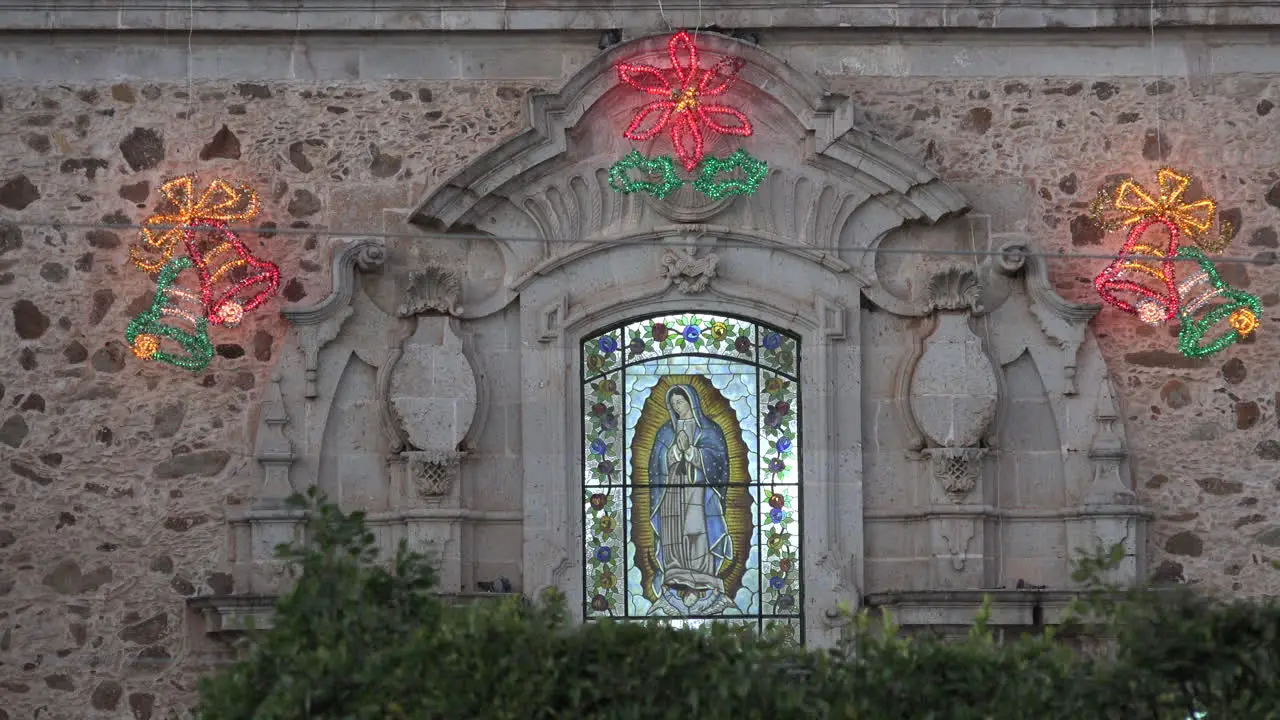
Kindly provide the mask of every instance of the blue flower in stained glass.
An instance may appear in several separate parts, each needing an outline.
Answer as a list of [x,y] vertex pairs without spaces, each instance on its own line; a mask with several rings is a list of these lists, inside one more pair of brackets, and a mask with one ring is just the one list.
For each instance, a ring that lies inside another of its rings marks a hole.
[[774,523],[780,523],[784,520],[785,515],[784,511],[778,508],[771,509],[770,516]]
[[601,439],[597,438],[591,442],[590,448],[592,453],[598,455],[603,455],[607,449],[606,443]]
[[701,335],[701,331],[697,326],[689,325],[683,331],[683,335],[686,341],[691,342],[697,342]]
[[782,345],[782,338],[778,333],[772,332],[768,332],[764,334],[762,343],[765,348],[771,351],[776,350]]
[[612,556],[612,551],[610,546],[601,546],[596,550],[595,556],[598,561],[602,563],[606,563],[610,561]]
[[616,340],[610,335],[606,335],[599,338],[598,342],[598,346],[601,351],[606,354],[610,354],[616,351],[618,347]]
[[785,585],[785,581],[781,577],[777,576],[773,576],[770,580],[770,587],[776,590],[782,589]]
[[786,437],[781,437],[776,441],[775,446],[778,452],[784,453],[790,450],[792,443],[790,439]]

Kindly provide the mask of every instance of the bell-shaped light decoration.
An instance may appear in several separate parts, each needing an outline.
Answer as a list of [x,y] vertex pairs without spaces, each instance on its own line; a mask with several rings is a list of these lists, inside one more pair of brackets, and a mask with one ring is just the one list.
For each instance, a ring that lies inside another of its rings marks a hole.
[[1179,285],[1181,326],[1178,338],[1179,350],[1188,357],[1203,357],[1219,352],[1256,331],[1260,324],[1262,304],[1259,298],[1246,292],[1233,288],[1221,278],[1213,264],[1200,249],[1185,246],[1177,254],[1178,259],[1192,261],[1186,264],[1193,268],[1198,264],[1198,271],[1188,275]]
[[[1099,273],[1094,280],[1095,287],[1104,301],[1122,311],[1134,315],[1147,324],[1157,326],[1176,317],[1179,310],[1179,297],[1177,292],[1174,257],[1179,248],[1179,230],[1175,223],[1160,217],[1143,219],[1133,226],[1117,258]],[[1166,228],[1169,237],[1163,248],[1143,241],[1142,237],[1154,224]]]
[[187,230],[185,237],[187,251],[200,275],[200,293],[206,319],[212,324],[233,327],[239,324],[246,313],[258,307],[278,291],[280,283],[280,270],[274,263],[256,258],[239,238],[222,221],[202,220]]
[[170,259],[159,272],[157,289],[150,307],[131,320],[126,328],[126,341],[137,358],[162,362],[194,372],[202,371],[213,358],[214,349],[208,335],[208,325],[203,312],[203,304],[196,293],[174,285],[182,272],[193,267],[190,259],[184,257]]

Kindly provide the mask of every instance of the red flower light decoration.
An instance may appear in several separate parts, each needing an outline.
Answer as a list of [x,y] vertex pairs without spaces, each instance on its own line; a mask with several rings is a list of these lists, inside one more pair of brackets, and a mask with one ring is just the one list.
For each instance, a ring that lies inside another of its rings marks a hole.
[[621,81],[642,92],[664,98],[653,101],[640,108],[623,135],[628,139],[638,141],[649,140],[669,128],[674,151],[687,171],[692,171],[704,157],[704,130],[725,135],[750,136],[753,131],[750,121],[741,111],[724,105],[706,104],[704,99],[723,95],[737,79],[746,62],[738,57],[725,57],[704,72],[700,69],[697,49],[691,36],[682,30],[670,39],[668,49],[671,68],[664,69],[642,64],[620,63],[616,66]]

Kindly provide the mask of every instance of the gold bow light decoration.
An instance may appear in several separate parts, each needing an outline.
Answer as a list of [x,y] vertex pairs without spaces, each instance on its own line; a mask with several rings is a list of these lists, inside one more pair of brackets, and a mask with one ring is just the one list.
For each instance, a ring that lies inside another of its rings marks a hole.
[[228,224],[247,221],[256,217],[261,209],[257,193],[247,186],[234,187],[223,179],[214,179],[204,191],[197,196],[195,175],[186,175],[166,182],[158,190],[172,207],[169,211],[152,215],[143,221],[141,245],[131,249],[131,258],[138,267],[148,273],[158,272],[172,257],[176,246],[183,241],[193,227],[209,220]]
[[1193,180],[1192,176],[1164,167],[1157,174],[1156,192],[1151,192],[1130,176],[1111,188],[1104,188],[1090,206],[1090,216],[1106,232],[1131,228],[1145,221],[1160,219],[1173,224],[1179,232],[1182,240],[1189,240],[1208,253],[1219,253],[1227,248],[1235,234],[1235,228],[1228,222],[1219,220],[1216,234],[1213,230],[1217,214],[1217,202],[1211,197],[1192,202],[1185,202],[1184,197]]
[[[1094,278],[1095,287],[1105,302],[1155,327],[1174,320],[1180,324],[1178,347],[1188,357],[1203,357],[1221,351],[1258,330],[1262,306],[1257,298],[1224,282],[1205,253],[1218,253],[1226,249],[1235,235],[1235,227],[1217,216],[1217,202],[1211,197],[1188,203],[1184,197],[1193,180],[1189,175],[1165,167],[1157,172],[1156,192],[1149,191],[1131,177],[1101,191],[1089,208],[1094,222],[1106,232],[1127,230],[1127,238],[1117,257]],[[1149,228],[1163,228],[1168,238],[1157,243],[1143,238]],[[1195,275],[1179,283],[1177,276],[1183,272]]]

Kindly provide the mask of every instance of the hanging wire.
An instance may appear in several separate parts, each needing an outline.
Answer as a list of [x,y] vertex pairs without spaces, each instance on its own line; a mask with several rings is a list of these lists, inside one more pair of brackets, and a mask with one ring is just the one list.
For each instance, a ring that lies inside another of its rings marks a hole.
[[189,5],[187,19],[188,26],[186,67],[187,73],[187,99],[184,124],[189,131],[192,124],[195,106],[193,72],[194,53],[193,48],[194,22],[194,0],[189,0]]
[[672,24],[666,14],[661,0],[657,0],[657,3],[660,16],[663,21],[667,26],[669,32],[674,29]]
[[[356,229],[326,229],[310,227],[285,227],[255,226],[238,228],[237,233],[244,234],[354,238],[437,240],[446,241],[493,241],[512,244],[533,243],[551,246],[562,245],[578,248],[585,246],[637,246],[702,248],[705,244],[695,237],[674,240],[647,238],[630,238],[619,240],[496,236],[483,233],[452,233],[422,230],[390,231],[364,231]],[[853,247],[825,248],[802,244],[763,244],[757,241],[720,236],[714,245],[718,248],[753,248],[771,252],[781,249],[794,249],[836,255],[846,253],[866,254],[977,257],[1002,256],[1007,254],[999,249],[990,250],[943,248]],[[126,230],[141,230],[143,225],[120,223],[82,223],[58,221],[14,221],[0,219],[4,223],[23,228],[42,230],[102,230],[116,232]],[[1054,252],[1027,250],[1018,252],[1021,256],[1055,260],[1115,260],[1115,253],[1062,251]],[[1249,257],[1215,255],[1211,258],[1218,263],[1239,263],[1269,265],[1273,262]],[[688,229],[698,236],[717,233],[707,225],[690,225]],[[1163,256],[1133,254],[1129,257],[1138,259],[1164,260]],[[152,231],[180,228],[179,225],[148,225]],[[1174,258],[1179,262],[1196,262],[1185,258]]]
[[1160,96],[1162,92],[1160,66],[1156,43],[1155,20],[1155,0],[1149,0],[1148,10],[1150,39],[1150,50],[1153,73],[1156,85],[1154,89],[1156,138],[1157,142],[1157,152],[1162,154],[1165,144],[1161,124],[1161,105]]

